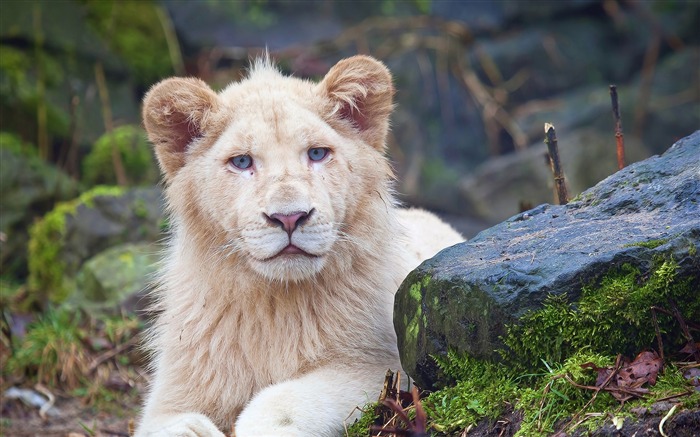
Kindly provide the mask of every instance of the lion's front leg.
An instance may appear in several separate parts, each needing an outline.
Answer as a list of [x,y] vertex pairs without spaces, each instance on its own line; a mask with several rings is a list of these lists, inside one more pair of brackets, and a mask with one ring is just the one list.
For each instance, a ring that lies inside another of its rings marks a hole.
[[144,423],[140,426],[135,435],[138,437],[225,437],[225,435],[215,426],[211,420],[202,414],[194,413],[184,413],[168,416],[156,416],[145,418]]
[[176,381],[166,377],[169,373],[161,370],[156,375],[153,387],[147,399],[140,425],[136,429],[135,437],[225,437],[224,433],[220,431],[211,419],[205,415],[200,413],[201,409],[194,409],[182,402],[187,399],[188,391]]
[[328,366],[312,372],[300,378],[273,385],[264,389],[256,394],[240,415],[235,425],[236,437],[260,437],[337,436],[342,434],[344,422],[357,406],[361,407],[369,402],[375,401],[381,389],[386,368],[354,369]]

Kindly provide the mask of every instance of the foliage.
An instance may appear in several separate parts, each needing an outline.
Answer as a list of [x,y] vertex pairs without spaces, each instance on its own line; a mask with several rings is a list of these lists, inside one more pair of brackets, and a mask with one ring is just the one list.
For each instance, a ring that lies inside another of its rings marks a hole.
[[[688,379],[685,378],[680,368],[673,365],[665,368],[664,372],[660,374],[656,384],[650,388],[650,396],[639,403],[646,407],[650,407],[660,399],[664,399],[675,396],[679,394],[679,387],[688,387]],[[700,406],[700,392],[695,388],[690,396],[676,397],[674,402],[685,408],[697,407]]]
[[119,152],[127,179],[132,185],[155,184],[159,177],[158,170],[149,144],[143,129],[135,125],[126,125],[115,128],[111,133],[106,133],[96,141],[91,151],[85,158],[83,162],[83,180],[89,186],[117,183],[113,162],[113,149],[116,148]]
[[83,342],[87,334],[85,330],[80,327],[80,315],[73,316],[70,312],[50,309],[40,319],[28,327],[28,332],[18,347],[14,348],[13,354],[8,361],[7,370],[11,373],[23,373],[38,382],[52,386],[61,386],[72,388],[77,386],[86,373],[88,366],[88,358]]
[[98,0],[83,0],[87,11],[87,19],[91,26],[113,51],[122,57],[129,66],[137,82],[143,85],[148,85],[165,76],[171,75],[173,70],[168,48],[168,43],[163,29],[162,14],[159,10],[160,6],[155,1],[126,1],[122,2]]
[[66,218],[74,214],[78,206],[83,205],[90,207],[94,198],[98,196],[116,196],[124,193],[122,188],[114,187],[98,186],[73,200],[57,204],[55,208],[30,228],[29,255],[29,272],[28,285],[32,299],[40,303],[46,300],[53,302],[62,302],[71,293],[71,287],[64,282],[65,261],[61,253],[62,243],[65,236],[65,226]]
[[665,244],[670,240],[668,239],[654,239],[656,240],[652,240],[639,242],[627,244],[623,247],[642,247],[650,249],[654,249]]
[[591,386],[595,384],[596,376],[594,372],[582,370],[581,364],[591,362],[600,367],[612,364],[612,358],[587,352],[579,352],[566,359],[563,363],[551,366],[544,362],[547,372],[536,377],[534,383],[524,386],[519,392],[516,408],[523,412],[523,421],[520,429],[516,435],[521,436],[546,436],[554,432],[556,424],[571,418],[574,414],[583,414],[585,410],[598,411],[604,411],[609,410],[615,406],[617,402],[609,393],[600,393],[591,404],[592,392],[575,387],[562,376],[567,376],[578,384]]
[[40,105],[46,106],[46,122],[45,129],[51,136],[62,137],[67,134],[69,122],[65,113],[55,105],[45,99],[38,89],[38,81],[34,76],[38,68],[42,70],[42,87],[54,87],[63,80],[63,69],[60,63],[55,57],[43,52],[31,57],[27,52],[5,44],[0,44],[0,123],[4,129],[11,126],[28,138],[36,134],[39,128],[37,117],[37,112]]
[[123,365],[131,364],[131,358],[125,354],[115,354],[114,361],[103,360],[96,363],[95,358],[107,348],[111,348],[130,342],[144,326],[135,316],[113,316],[100,319],[95,319],[62,306],[50,308],[27,327],[27,333],[21,338],[14,338],[12,353],[3,369],[3,375],[23,376],[33,383],[38,383],[68,391],[89,401],[103,402],[116,399],[120,394],[104,386],[117,362]]
[[[683,316],[690,321],[700,319],[700,302],[696,299],[693,278],[678,278],[676,261],[669,259],[658,259],[655,266],[646,274],[629,265],[610,270],[600,281],[585,286],[578,302],[572,303],[564,296],[550,296],[540,310],[529,313],[522,317],[519,325],[509,326],[504,341],[506,347],[500,351],[502,362],[486,362],[450,351],[443,357],[434,357],[443,375],[443,380],[451,379],[457,382],[432,393],[422,401],[430,427],[441,434],[457,432],[484,419],[497,419],[512,409],[521,413],[523,419],[516,436],[546,436],[566,426],[567,432],[579,426],[597,428],[610,416],[586,414],[613,411],[620,403],[609,393],[583,389],[573,385],[595,386],[597,373],[580,367],[587,362],[599,367],[611,366],[619,352],[630,356],[654,344],[654,328],[649,308],[653,306],[663,307],[672,299],[683,303]],[[675,365],[667,363],[666,368],[645,399],[629,401],[615,412],[615,418],[631,416],[631,409],[649,405],[667,397],[688,393],[689,384]],[[668,356],[680,349],[683,338],[674,318],[659,314],[658,319]],[[678,400],[686,406],[698,406],[700,393],[695,392]]]
[[345,437],[363,437],[367,436],[367,431],[379,418],[377,411],[378,403],[368,403],[361,411],[362,415],[346,428]]
[[[700,302],[693,297],[692,278],[680,278],[676,277],[677,263],[671,259],[661,261],[647,279],[638,269],[627,264],[605,276],[599,284],[590,284],[584,287],[579,301],[574,303],[569,301],[566,295],[548,296],[542,309],[522,316],[520,324],[509,327],[504,341],[508,349],[502,352],[511,361],[522,369],[534,369],[542,359],[549,362],[562,362],[577,351],[587,349],[593,352],[611,355],[619,353],[631,355],[653,343],[655,331],[649,308],[656,305],[664,307],[669,299],[684,303],[684,316],[691,320],[700,318]],[[664,332],[673,330],[673,320],[666,315],[658,317]],[[678,345],[678,338],[665,343],[669,349]]]
[[38,158],[38,154],[36,152],[36,148],[31,144],[25,142],[15,133],[1,131],[0,134],[0,148],[10,151],[17,155],[33,158]]
[[486,418],[496,419],[502,413],[504,406],[515,399],[517,387],[512,377],[508,375],[505,367],[501,365],[477,360],[467,355],[461,356],[451,351],[444,357],[435,357],[440,368],[444,374],[458,381],[455,385],[433,393],[424,401],[423,405],[426,412],[433,422],[433,427],[440,431],[447,432],[464,428],[468,425],[476,423],[479,419]]

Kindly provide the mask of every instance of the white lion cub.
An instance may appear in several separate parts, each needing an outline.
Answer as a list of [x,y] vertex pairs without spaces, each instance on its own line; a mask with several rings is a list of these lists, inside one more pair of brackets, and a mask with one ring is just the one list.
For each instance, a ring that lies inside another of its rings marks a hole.
[[217,94],[197,78],[170,78],[154,86],[145,98],[142,116],[163,172],[173,232],[157,293],[158,318],[147,344],[153,351],[154,379],[136,435],[141,436],[222,436],[233,428],[237,437],[266,436],[333,436],[342,433],[343,422],[354,407],[376,399],[386,370],[400,368],[392,317],[395,290],[410,270],[442,248],[462,241],[460,234],[425,211],[398,209],[392,195],[392,173],[384,152],[394,89],[388,68],[369,56],[356,56],[337,63],[319,84],[281,75],[269,61],[257,60],[248,78]]

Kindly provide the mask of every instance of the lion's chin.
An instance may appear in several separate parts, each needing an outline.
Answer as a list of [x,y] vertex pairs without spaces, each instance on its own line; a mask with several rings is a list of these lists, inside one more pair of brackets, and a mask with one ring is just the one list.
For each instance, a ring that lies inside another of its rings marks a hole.
[[257,273],[269,280],[279,282],[299,282],[313,278],[316,275],[322,270],[325,264],[325,257],[317,255],[310,254],[295,246],[290,245],[275,255],[264,260],[251,259],[251,266]]

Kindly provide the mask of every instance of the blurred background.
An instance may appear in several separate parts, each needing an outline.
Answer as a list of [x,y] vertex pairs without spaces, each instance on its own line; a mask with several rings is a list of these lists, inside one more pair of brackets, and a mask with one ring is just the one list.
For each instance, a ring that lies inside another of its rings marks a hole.
[[[115,399],[110,390],[130,392],[145,375],[130,364],[141,362],[131,345],[142,324],[133,314],[143,303],[140,292],[152,272],[158,245],[167,229],[158,185],[159,173],[140,121],[140,100],[157,80],[174,75],[200,76],[216,90],[244,77],[249,60],[267,50],[286,74],[319,80],[336,61],[355,54],[369,54],[385,62],[393,72],[397,92],[388,152],[398,176],[397,187],[405,203],[430,208],[449,220],[468,237],[523,210],[555,199],[543,142],[545,121],[555,125],[571,198],[616,171],[614,127],[608,85],[618,85],[628,164],[665,151],[676,140],[700,128],[700,2],[692,0],[448,1],[435,0],[319,1],[246,0],[150,1],[83,0],[7,1],[0,2],[0,287],[2,291],[2,389],[39,382],[55,391],[93,399]],[[36,411],[3,403],[3,417],[35,417]],[[62,308],[79,309],[66,315]]]

